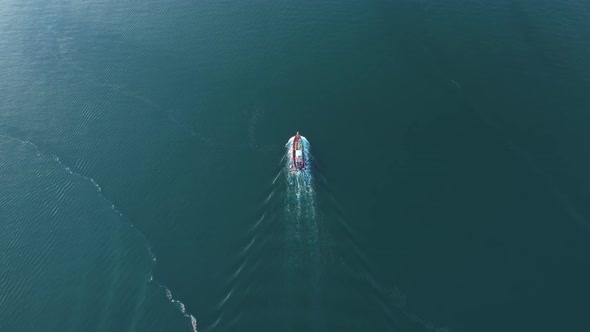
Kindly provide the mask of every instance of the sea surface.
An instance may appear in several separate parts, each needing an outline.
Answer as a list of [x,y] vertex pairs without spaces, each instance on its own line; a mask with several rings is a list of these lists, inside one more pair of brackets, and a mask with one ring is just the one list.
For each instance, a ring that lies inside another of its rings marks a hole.
[[[439,332],[590,331],[590,2],[585,0],[361,0],[198,0],[94,1],[72,0],[5,0],[0,2],[0,331],[434,331]],[[289,171],[289,139],[298,131],[304,136],[309,165],[305,172]]]

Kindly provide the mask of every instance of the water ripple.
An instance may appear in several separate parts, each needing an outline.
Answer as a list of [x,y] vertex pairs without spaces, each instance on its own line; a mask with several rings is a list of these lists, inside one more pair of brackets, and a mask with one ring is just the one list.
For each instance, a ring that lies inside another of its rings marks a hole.
[[[48,156],[52,160],[65,172],[77,178],[81,179],[95,190],[101,199],[103,199],[116,215],[125,218],[130,226],[143,239],[152,262],[156,264],[156,257],[145,235],[138,230],[117,208],[114,203],[104,196],[101,186],[92,178],[73,171],[70,167],[62,162],[59,157],[42,152],[37,145],[27,140],[23,140],[15,137],[0,134],[0,138],[16,142],[20,145],[32,148],[37,156]],[[15,285],[14,289],[10,289],[8,293],[14,294],[19,297],[23,296],[22,292],[27,292],[30,288],[24,286],[29,278],[43,274],[44,263],[50,256],[51,249],[59,238],[55,236],[49,236],[43,244],[42,252],[46,254],[30,257],[22,263],[33,267],[33,273],[20,279]],[[150,275],[148,281],[162,289],[168,300],[177,307],[181,314],[189,320],[192,330],[196,332],[196,328],[197,322],[195,316],[187,312],[184,304],[174,298],[171,291],[165,286],[158,282]],[[46,207],[50,209],[53,215],[57,214],[61,205],[67,201],[73,185],[71,182],[63,186],[54,186],[54,190],[57,200],[51,205]],[[18,230],[24,229],[19,222],[13,224],[12,236],[8,243],[9,247],[19,246],[19,235]],[[35,176],[40,177],[45,176],[39,168]],[[21,218],[20,222],[29,221]],[[44,200],[43,204],[47,204],[48,200]],[[0,304],[4,299],[0,296]],[[8,201],[11,198],[3,198]]]

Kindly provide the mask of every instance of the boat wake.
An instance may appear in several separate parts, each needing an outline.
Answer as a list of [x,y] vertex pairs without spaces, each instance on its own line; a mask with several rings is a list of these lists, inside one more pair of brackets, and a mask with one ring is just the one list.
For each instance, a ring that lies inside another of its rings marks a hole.
[[285,206],[285,215],[287,231],[287,241],[289,258],[286,263],[291,267],[299,265],[304,257],[310,255],[315,256],[319,254],[319,234],[316,201],[316,195],[312,172],[311,170],[313,161],[311,155],[309,142],[305,137],[301,136],[301,140],[306,158],[306,168],[303,170],[293,170],[291,156],[294,138],[292,138],[286,143],[285,170],[286,187]]
[[[303,303],[307,303],[309,312],[307,314],[313,322],[314,330],[321,330],[321,283],[322,279],[320,219],[318,213],[316,191],[313,174],[313,158],[311,154],[309,141],[303,136],[299,136],[303,151],[304,169],[294,168],[293,151],[293,144],[298,143],[293,136],[286,144],[284,162],[285,186],[284,220],[285,234],[284,242],[285,248],[284,266],[286,274],[287,293],[293,301],[294,308],[300,308]],[[294,300],[301,297],[296,293],[303,288],[309,291],[303,300]]]

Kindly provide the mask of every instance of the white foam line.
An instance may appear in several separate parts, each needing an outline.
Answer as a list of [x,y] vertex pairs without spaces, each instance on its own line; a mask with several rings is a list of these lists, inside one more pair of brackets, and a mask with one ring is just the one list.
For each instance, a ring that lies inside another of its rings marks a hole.
[[218,307],[222,307],[232,295],[234,291],[234,288],[232,288],[227,294],[225,298],[222,300],[218,306]]
[[265,204],[267,204],[270,199],[271,199],[274,194],[274,191],[269,194],[269,195],[266,199],[264,203]]
[[234,279],[240,274],[246,263],[246,261],[244,261],[239,267],[234,274],[233,273],[232,279]]
[[186,309],[185,305],[181,301],[174,299],[171,291],[166,287],[153,280],[151,277],[150,281],[156,285],[164,290],[167,298],[170,302],[177,306],[179,310],[183,315],[184,316],[190,320],[192,329],[193,332],[197,332],[197,321],[195,317],[191,314],[186,311]]
[[256,240],[256,236],[253,236],[251,241],[246,245],[244,249],[241,250],[240,255],[243,255],[249,251],[247,250],[249,250]]
[[[102,189],[98,183],[92,178],[73,171],[55,155],[49,155],[51,159],[52,159],[62,167],[65,172],[74,176],[79,177],[91,183],[95,187],[101,198],[110,204],[114,212],[127,220],[130,227],[134,228],[137,232],[145,241],[147,251],[152,259],[153,264],[157,263],[157,258],[153,252],[150,244],[145,235],[140,231],[116,208],[115,204],[111,201],[102,193]],[[154,280],[153,275],[150,275],[148,281],[156,285],[164,290],[167,298],[171,303],[175,304],[184,317],[188,318],[191,323],[192,331],[197,332],[197,321],[195,317],[186,311],[185,305],[181,302],[173,298],[170,289]],[[48,155],[41,151],[37,145],[29,141],[5,135],[0,135],[0,137],[26,145],[33,147],[36,151],[37,156]]]
[[261,222],[265,219],[266,213],[264,213],[257,221],[252,227],[251,229],[254,230],[259,226]]
[[281,174],[281,172],[279,172],[274,179],[273,178],[272,184],[276,184],[275,183],[280,176]]

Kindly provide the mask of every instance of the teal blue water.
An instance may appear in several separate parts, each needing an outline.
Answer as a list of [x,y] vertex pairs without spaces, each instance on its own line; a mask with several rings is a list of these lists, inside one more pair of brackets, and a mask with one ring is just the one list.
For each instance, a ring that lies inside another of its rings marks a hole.
[[[584,1],[434,1],[430,0],[360,1],[99,1],[25,0],[0,3],[0,304],[0,331],[433,331],[588,331],[590,284],[589,134],[590,84],[590,4]],[[305,137],[310,166],[306,172],[289,172],[288,141],[298,131]]]

